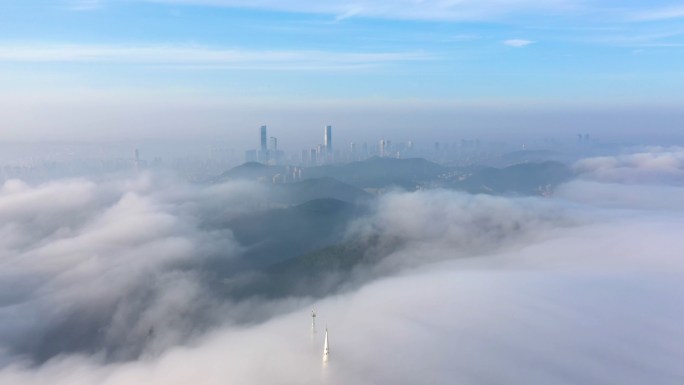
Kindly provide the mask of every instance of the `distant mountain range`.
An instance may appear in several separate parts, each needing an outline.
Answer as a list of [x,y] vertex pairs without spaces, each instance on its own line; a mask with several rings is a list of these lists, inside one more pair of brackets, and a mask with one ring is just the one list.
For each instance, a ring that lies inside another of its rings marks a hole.
[[349,240],[312,251],[271,265],[259,270],[243,273],[247,279],[233,279],[229,288],[230,295],[239,297],[256,296],[275,298],[291,296],[307,296],[320,297],[338,289],[349,281],[354,270],[363,266],[370,266],[381,256],[376,251],[377,236],[368,238]]
[[304,170],[305,178],[332,177],[349,184],[362,188],[384,188],[394,186],[410,190],[414,190],[418,184],[436,179],[439,175],[449,171],[449,169],[438,164],[419,158],[402,159],[374,157],[363,161],[339,165],[329,165],[309,168]]
[[[302,180],[332,178],[360,189],[376,189],[392,187],[398,187],[413,191],[419,184],[436,179],[439,175],[449,171],[449,169],[435,163],[419,158],[406,159],[384,158],[374,157],[367,160],[340,165],[328,165],[305,168],[302,171]],[[271,181],[274,176],[286,174],[288,168],[281,166],[271,166],[253,162],[249,162],[231,169],[214,180],[218,182],[238,179]]]
[[343,239],[349,222],[363,213],[363,207],[339,200],[327,198],[311,200],[302,204],[286,208],[272,209],[236,218],[224,223],[221,227],[230,229],[234,237],[244,248],[244,256],[237,266],[242,269],[247,268],[259,268],[271,265],[339,242]]
[[[302,182],[282,184],[271,184],[271,199],[275,202],[286,204],[300,204],[312,199],[332,198],[348,202],[359,202],[371,197],[365,190],[379,190],[396,187],[411,191],[418,188],[439,187],[475,193],[519,195],[545,195],[551,193],[554,187],[572,178],[573,172],[562,163],[554,161],[534,162],[525,162],[502,168],[486,167],[467,172],[446,167],[419,158],[407,159],[381,158],[375,157],[364,161],[338,165],[317,166],[302,169]],[[281,166],[268,166],[258,163],[250,162],[234,168],[221,175],[219,181],[238,179],[261,180],[270,182],[273,177],[286,172],[286,168]],[[523,155],[543,156],[549,154],[540,154],[533,152],[511,154],[513,159]]]
[[309,201],[320,199],[335,199],[341,201],[352,203],[363,202],[373,197],[371,194],[359,188],[330,177],[310,178],[299,182],[271,185],[269,193],[270,199],[274,202],[293,205],[302,204]]
[[221,175],[216,181],[243,179],[263,182],[268,190],[269,208],[240,217],[211,224],[221,229],[229,229],[243,250],[238,260],[215,260],[215,284],[225,295],[233,297],[250,296],[279,297],[293,295],[318,296],[348,285],[358,267],[372,265],[392,251],[393,244],[399,245],[401,240],[380,244],[377,235],[371,234],[362,239],[348,237],[347,230],[352,222],[361,218],[369,212],[374,195],[366,191],[396,187],[412,190],[419,188],[444,188],[474,193],[516,195],[549,195],[557,185],[571,179],[573,175],[569,168],[560,162],[523,163],[502,168],[486,167],[472,169],[467,172],[441,166],[423,159],[372,158],[362,162],[306,168],[302,170],[302,181],[272,184],[272,177],[287,172],[286,167],[247,163],[232,169]]
[[256,162],[248,162],[235,167],[219,175],[213,182],[223,182],[231,180],[253,180],[266,179],[270,180],[273,176],[286,172],[286,167],[278,166],[271,166]]
[[458,176],[444,183],[444,187],[474,193],[520,195],[541,195],[550,194],[556,186],[571,179],[573,175],[572,171],[566,166],[558,162],[549,161],[540,163],[523,163],[503,168],[486,167],[470,174]]

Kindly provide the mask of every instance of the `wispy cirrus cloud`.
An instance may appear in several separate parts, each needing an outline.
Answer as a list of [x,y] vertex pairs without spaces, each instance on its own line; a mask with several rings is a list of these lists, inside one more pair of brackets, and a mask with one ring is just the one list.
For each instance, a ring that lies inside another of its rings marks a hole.
[[[631,2],[627,4],[619,0],[587,0],[583,1],[561,0],[393,0],[360,0],[352,2],[341,0],[333,0],[316,2],[304,0],[262,0],[258,1],[240,0],[140,0],[145,2],[179,4],[303,13],[332,15],[337,21],[353,17],[360,17],[407,20],[486,21],[521,16],[558,16],[563,18],[576,17],[616,22],[634,22],[664,20],[684,17],[684,6],[670,0],[656,0],[652,2]],[[99,0],[73,0],[87,3]]]
[[539,12],[560,14],[577,8],[576,2],[565,0],[462,0],[458,1],[448,0],[382,0],[378,1],[368,0],[362,0],[351,2],[340,0],[323,1],[291,0],[287,1],[273,0],[252,1],[244,0],[146,0],[150,2],[216,6],[310,13],[335,15],[338,20],[356,16],[363,17],[416,20],[489,20],[512,14]]
[[670,30],[661,28],[654,30],[643,30],[638,33],[623,31],[617,31],[620,33],[610,33],[603,35],[589,37],[584,41],[593,44],[597,44],[621,47],[644,48],[657,48],[680,47],[684,46],[684,40],[681,39],[684,35],[684,31],[680,28]]
[[210,67],[240,69],[348,69],[373,66],[398,62],[429,60],[432,56],[422,52],[335,52],[304,50],[269,50],[219,49],[201,46],[167,45],[82,45],[66,44],[49,45],[40,44],[36,45],[0,45],[0,62],[48,63],[52,62],[150,65],[191,67]]
[[520,48],[536,43],[534,41],[522,39],[509,39],[503,41],[503,44],[511,47]]
[[684,5],[678,5],[674,6],[667,6],[665,7],[648,9],[634,12],[629,19],[636,21],[654,21],[674,19],[680,18],[684,18]]
[[86,11],[95,10],[101,8],[105,0],[66,0],[66,6],[70,9],[78,11]]

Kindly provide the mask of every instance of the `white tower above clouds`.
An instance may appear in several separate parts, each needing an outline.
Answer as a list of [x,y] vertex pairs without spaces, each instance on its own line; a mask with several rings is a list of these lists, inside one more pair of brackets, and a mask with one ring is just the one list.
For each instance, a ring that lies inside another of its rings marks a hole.
[[328,331],[326,327],[325,339],[324,344],[323,355],[322,359],[324,364],[327,364],[329,360],[329,348]]

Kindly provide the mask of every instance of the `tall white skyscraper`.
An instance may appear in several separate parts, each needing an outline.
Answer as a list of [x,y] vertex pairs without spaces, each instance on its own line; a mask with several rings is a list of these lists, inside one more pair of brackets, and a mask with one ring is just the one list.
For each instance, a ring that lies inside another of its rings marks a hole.
[[327,153],[332,153],[332,127],[331,125],[327,125],[326,127],[325,125],[324,140],[324,145],[326,149]]
[[261,149],[262,151],[266,151],[267,149],[267,127],[268,126],[264,125],[260,127],[260,139]]

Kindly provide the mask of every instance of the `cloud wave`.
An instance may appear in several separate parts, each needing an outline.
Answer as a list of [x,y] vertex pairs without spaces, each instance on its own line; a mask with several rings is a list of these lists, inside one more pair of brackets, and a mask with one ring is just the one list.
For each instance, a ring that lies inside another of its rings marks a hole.
[[[215,232],[200,223],[254,209],[243,203],[260,192],[250,183],[198,187],[146,177],[139,180],[98,184],[81,180],[30,186],[17,181],[7,182],[0,192],[0,213],[10,219],[0,228],[4,235],[0,251],[3,282],[0,331],[0,383],[105,384],[112,385],[204,383],[279,384],[469,383],[584,384],[679,384],[684,375],[680,360],[684,352],[684,304],[681,297],[684,268],[681,206],[655,210],[625,201],[616,208],[601,204],[603,198],[589,192],[582,203],[562,195],[550,199],[476,196],[447,191],[393,192],[380,198],[369,215],[356,221],[349,234],[375,234],[380,238],[381,264],[353,272],[351,290],[316,300],[319,330],[312,334],[309,313],[313,298],[302,297],[260,302],[253,299],[234,301],[214,295],[203,284],[204,269],[183,268],[218,254],[237,257],[241,251],[228,232]],[[626,154],[614,162],[580,161],[586,176],[572,188],[594,192],[612,182],[628,194],[640,194],[643,187],[658,189],[678,186],[659,181],[673,168],[653,150],[641,152],[652,155]],[[105,326],[95,336],[106,341],[94,350],[74,353],[65,349],[39,365],[14,354],[12,336],[31,342],[30,333],[64,321],[81,326]],[[103,353],[121,341],[143,340],[143,353],[116,360]],[[322,326],[330,330],[331,360],[327,367],[321,367]],[[593,173],[607,164],[628,164],[632,176]],[[257,314],[246,324],[227,322],[238,313]],[[63,317],[65,307],[75,309],[73,318]],[[203,329],[200,314],[213,319]],[[104,315],[106,323],[90,317]]]

